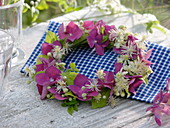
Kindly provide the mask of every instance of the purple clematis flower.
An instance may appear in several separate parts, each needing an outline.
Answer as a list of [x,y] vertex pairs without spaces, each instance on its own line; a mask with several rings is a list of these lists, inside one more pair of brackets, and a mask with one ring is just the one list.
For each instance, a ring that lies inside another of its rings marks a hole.
[[154,99],[153,106],[149,107],[148,107],[146,111],[150,111],[154,114],[156,123],[160,126],[161,126],[161,118],[163,114],[165,114],[169,116],[170,116],[170,104],[168,103],[170,99],[170,93],[163,93],[161,90],[160,93],[158,93]]
[[48,67],[45,71],[45,73],[40,73],[35,76],[36,81],[38,85],[44,86],[48,86],[54,84],[56,81],[57,80],[61,77],[60,76],[61,71],[59,69],[52,65],[53,66]]
[[43,55],[47,55],[48,52],[52,52],[52,48],[53,49],[56,47],[54,46],[58,46],[62,47],[59,41],[58,40],[54,41],[54,42],[50,44],[51,43],[43,43],[42,46],[42,53]]
[[142,76],[138,75],[140,76],[131,76],[125,75],[125,78],[129,78],[130,79],[129,84],[129,92],[134,93],[132,94],[136,94],[135,89],[141,85],[144,81],[139,78],[142,78]]
[[95,21],[84,21],[82,26],[83,26],[85,30],[91,30],[95,27],[94,22]]
[[98,34],[97,29],[92,29],[90,32],[89,36],[87,38],[88,43],[91,49],[92,48],[95,46],[97,54],[100,55],[104,55],[104,48],[108,46],[109,42],[108,40],[104,42],[102,42],[102,38],[104,37],[100,34]]
[[122,63],[117,63],[117,61],[114,65],[115,69],[114,73],[116,74],[117,73],[122,69],[123,65]]
[[147,66],[151,66],[149,65],[154,64],[148,60],[150,57],[152,53],[152,51],[155,49],[151,49],[149,50],[143,54],[142,54],[141,50],[139,53],[139,57],[142,61],[146,63]]
[[136,38],[136,37],[131,34],[128,36],[128,37],[127,41],[130,42],[134,42],[139,39]]
[[77,25],[72,21],[66,26],[66,30],[64,27],[64,24],[62,24],[59,28],[58,32],[60,39],[65,39],[66,38],[68,40],[73,42],[73,41],[78,39],[82,36],[83,32],[78,26],[79,25]]
[[54,93],[54,97],[59,100],[64,100],[69,98],[67,97],[62,97],[63,92],[62,94],[62,92],[57,92],[55,87],[53,87],[47,90],[52,93],[53,95]]
[[46,86],[42,86],[38,84],[37,83],[37,88],[40,95],[40,99],[43,99],[41,100],[45,99],[45,98],[49,92],[48,91]]
[[91,99],[93,96],[97,96],[99,93],[95,90],[87,88],[86,89],[86,85],[89,85],[90,83],[90,79],[89,79],[85,76],[81,74],[78,74],[74,80],[74,85],[70,85],[68,88],[76,95],[78,99],[82,101],[86,101],[91,100]]
[[56,61],[52,58],[47,59],[43,58],[39,58],[39,59],[42,63],[41,64],[37,64],[36,67],[36,72],[43,71],[47,68],[53,65],[55,65]]
[[100,79],[98,80],[100,85],[104,85],[102,86],[109,88],[111,90],[110,93],[110,97],[113,95],[115,82],[114,75],[114,73],[112,72],[104,71],[105,75],[103,80]]

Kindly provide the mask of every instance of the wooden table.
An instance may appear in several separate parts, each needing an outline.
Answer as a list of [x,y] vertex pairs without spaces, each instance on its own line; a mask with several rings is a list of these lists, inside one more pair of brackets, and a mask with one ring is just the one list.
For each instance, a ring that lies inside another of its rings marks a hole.
[[[116,107],[112,109],[109,105],[103,108],[95,109],[91,109],[90,104],[82,103],[79,107],[79,111],[74,113],[71,117],[67,112],[65,107],[61,107],[61,101],[51,100],[40,100],[34,81],[31,85],[27,85],[26,82],[29,78],[24,76],[19,72],[24,63],[27,59],[47,28],[48,22],[44,23],[41,23],[27,29],[23,31],[24,37],[23,41],[20,46],[25,52],[27,56],[21,64],[17,66],[12,68],[11,75],[7,83],[6,88],[6,94],[4,98],[0,100],[0,128],[154,128],[158,127],[153,118],[150,114],[145,112],[146,108],[151,104],[134,100],[121,98],[119,102]],[[130,31],[142,33],[146,33],[143,23],[149,20],[152,15],[144,15],[144,16],[137,14],[138,15],[125,13],[126,14],[113,15],[100,17],[101,13],[95,9],[91,10],[88,8],[83,9],[83,10],[52,19],[52,20],[61,22],[66,21],[79,19],[83,16],[87,19],[92,16],[96,16],[96,18],[89,18],[92,20],[97,20],[102,19],[108,23],[113,24],[117,26],[123,24],[130,27]],[[155,29],[153,34],[149,34],[149,39],[153,42],[159,43],[165,46],[170,46],[170,41],[168,44],[168,39],[166,35],[159,31]],[[163,128],[170,127],[170,117],[165,116],[163,120]]]

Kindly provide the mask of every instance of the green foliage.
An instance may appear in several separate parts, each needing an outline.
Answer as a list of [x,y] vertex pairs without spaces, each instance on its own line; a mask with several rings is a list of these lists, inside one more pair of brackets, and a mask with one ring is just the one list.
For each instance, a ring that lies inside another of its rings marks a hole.
[[74,85],[74,81],[75,77],[79,74],[78,73],[72,72],[65,72],[60,75],[65,76],[67,77],[66,82],[68,86],[70,85]]
[[[101,92],[101,96],[100,100],[92,99],[92,108],[94,109],[103,107],[107,105],[107,101],[110,94],[110,89],[106,88],[103,88]],[[103,98],[104,97],[106,98]]]
[[52,43],[57,40],[58,40],[58,38],[55,33],[51,32],[52,31],[47,31],[46,33],[46,37],[45,41],[48,43]]
[[62,106],[64,107],[68,106],[67,112],[71,115],[72,115],[74,111],[78,111],[78,106],[79,102],[77,100],[73,100],[69,101],[70,100],[65,100],[63,104],[62,102]]

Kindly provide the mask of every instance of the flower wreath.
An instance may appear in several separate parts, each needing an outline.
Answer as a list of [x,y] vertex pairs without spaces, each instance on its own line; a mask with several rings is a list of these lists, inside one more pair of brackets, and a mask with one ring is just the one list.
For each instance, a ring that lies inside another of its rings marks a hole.
[[[116,100],[113,96],[129,97],[132,94],[136,95],[135,89],[140,86],[144,82],[146,85],[148,82],[148,77],[150,73],[152,73],[150,66],[152,63],[148,60],[151,55],[153,49],[147,51],[146,45],[144,42],[145,38],[144,37],[140,39],[134,34],[126,32],[126,26],[121,26],[117,28],[113,25],[110,26],[105,24],[102,20],[98,21],[99,22],[87,21],[81,22],[77,24],[71,21],[66,27],[62,24],[59,28],[57,37],[56,34],[49,31],[46,34],[46,42],[42,44],[41,55],[38,56],[35,66],[33,66],[33,70],[26,68],[25,70],[29,75],[32,79],[36,81],[38,90],[42,100],[46,98],[53,99],[62,100],[63,102],[62,106],[68,106],[67,111],[72,115],[73,111],[78,111],[78,106],[80,102],[85,101],[90,101],[92,105],[92,108],[96,108],[103,107],[109,104],[113,107],[115,106]],[[115,70],[114,72],[104,71],[100,69],[96,72],[96,79],[90,79],[83,75],[79,73],[79,69],[77,69],[75,63],[70,63],[70,69],[66,68],[66,63],[62,62],[63,58],[69,53],[70,49],[72,49],[82,45],[88,45],[92,48],[96,47],[95,48],[97,55],[104,55],[104,49],[111,49],[118,54],[117,61],[114,65]],[[163,114],[170,116],[170,78],[168,78],[166,86],[166,90],[162,91],[155,96],[152,107],[148,107],[146,111],[151,111],[155,116],[155,121],[160,127],[161,123],[161,118]],[[32,81],[27,81],[28,84]]]
[[[138,39],[137,35],[127,32],[125,26],[121,26],[117,28],[113,25],[106,25],[106,23],[101,20],[96,22],[92,21],[86,21],[78,23],[77,24],[72,21],[65,26],[64,24],[61,24],[58,31],[58,37],[56,34],[49,31],[46,34],[46,42],[42,44],[41,55],[39,55],[36,61],[34,68],[34,73],[27,69],[32,79],[36,81],[38,90],[42,100],[46,98],[61,100],[63,101],[62,106],[68,106],[68,111],[71,115],[73,112],[78,110],[78,106],[81,101],[90,101],[92,104],[92,108],[97,108],[106,106],[107,104],[111,104],[112,108],[115,104],[115,96],[128,97],[132,94],[136,95],[135,94],[135,89],[140,86],[144,82],[146,85],[148,82],[148,77],[150,73],[152,73],[150,66],[152,63],[148,60],[152,53],[152,49],[147,51],[146,45],[144,42],[145,38]],[[70,63],[70,67],[69,69],[65,67],[66,64],[62,61],[65,56],[69,53],[70,50],[82,45],[89,45],[90,48],[95,48],[96,54],[103,56],[105,49],[111,49],[119,55],[117,58],[117,62],[114,64],[115,70],[114,72],[104,71],[100,68],[96,73],[96,79],[91,79],[79,73],[79,69],[77,69],[75,63]]]

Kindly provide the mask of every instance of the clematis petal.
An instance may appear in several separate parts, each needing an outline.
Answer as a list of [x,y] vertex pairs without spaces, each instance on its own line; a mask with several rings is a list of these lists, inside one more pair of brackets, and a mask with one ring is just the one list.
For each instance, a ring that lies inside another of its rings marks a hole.
[[103,72],[106,74],[104,78],[105,81],[108,82],[114,82],[114,73],[113,72],[105,71]]
[[75,28],[77,25],[72,21],[70,22],[69,23],[66,27],[66,32],[68,33],[72,33],[75,29]]
[[42,54],[47,55],[48,52],[51,52],[54,47],[50,44],[48,43],[43,43],[42,46]]
[[114,64],[115,70],[114,74],[115,73],[116,74],[117,73],[122,69],[123,65],[120,63],[115,62],[117,63]]
[[52,65],[53,66],[48,67],[46,70],[46,74],[51,78],[55,80],[58,78],[61,72],[59,69]]
[[122,50],[125,50],[122,48],[118,48],[114,47],[113,50],[115,52],[119,54],[122,54]]
[[56,88],[52,87],[53,88],[48,89],[49,92],[55,94],[56,94],[57,90],[56,92]]
[[158,125],[161,126],[162,123],[161,122],[160,118],[159,118],[155,116],[155,120]]
[[58,34],[61,40],[62,39],[63,39],[67,37],[65,33],[64,32],[64,24],[62,23],[59,28],[58,30]]
[[54,46],[60,46],[62,49],[62,47],[61,43],[57,40],[52,43]]
[[79,86],[75,85],[70,85],[68,88],[75,94],[79,96],[81,96],[81,95],[83,92]]
[[36,72],[42,71],[46,69],[44,69],[44,64],[39,64],[37,65],[36,66]]
[[85,76],[81,74],[78,74],[74,80],[74,84],[80,87],[84,86],[88,81],[89,79]]
[[162,97],[162,101],[160,102],[164,103],[168,103],[170,99],[170,93],[164,93]]
[[170,106],[166,104],[164,104],[163,111],[162,109],[163,113],[164,113],[168,116],[170,116]]
[[94,91],[90,93],[89,92],[88,96],[97,96],[99,93],[96,91]]
[[63,100],[68,99],[67,97],[63,97],[59,94],[57,93],[53,95],[55,96],[54,97],[59,100]]
[[170,78],[167,79],[166,90],[170,92]]
[[129,82],[129,86],[130,85],[135,82],[136,78],[132,78]]
[[102,42],[102,47],[107,47],[109,44],[110,43],[108,39],[107,42],[106,40],[103,44]]
[[89,36],[87,37],[88,45],[91,47],[89,48],[93,48],[95,43],[94,44],[95,39],[93,37]]
[[104,55],[104,49],[101,45],[95,44],[96,52],[98,55]]
[[136,88],[142,84],[143,82],[143,80],[138,79],[134,82],[132,83],[134,84],[129,85],[129,92],[134,93],[132,94],[136,94],[135,89]]
[[130,75],[125,75],[125,78],[142,78],[142,76],[140,75],[128,76]]
[[152,51],[155,49],[151,49],[147,51],[144,56],[144,59],[147,60],[149,59],[152,53]]
[[87,101],[91,100],[92,97],[88,97],[87,95],[86,99],[84,99],[81,97],[76,97],[80,100],[83,101]]
[[83,24],[84,29],[89,30],[93,29],[95,25],[94,26],[94,21],[84,21]]
[[43,86],[42,86],[38,84],[36,84],[38,91],[40,95],[42,94]]
[[44,97],[46,97],[48,93],[47,86],[43,86],[41,97],[40,97],[42,100],[46,98]]
[[38,74],[35,76],[37,84],[44,86],[48,85],[50,81],[50,80],[47,74],[43,73],[39,73],[41,74]]
[[77,29],[73,32],[73,37],[74,35],[75,39],[78,39],[82,36],[83,32],[77,25]]
[[157,94],[154,99],[154,104],[157,104],[161,102],[162,101],[163,93],[161,89],[160,93]]

